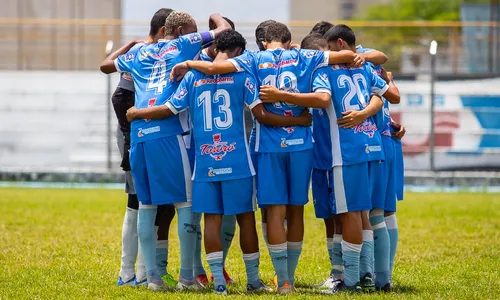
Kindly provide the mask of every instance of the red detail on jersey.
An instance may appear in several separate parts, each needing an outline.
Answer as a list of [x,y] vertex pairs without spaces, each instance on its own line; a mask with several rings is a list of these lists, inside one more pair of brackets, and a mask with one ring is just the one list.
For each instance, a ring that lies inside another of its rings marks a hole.
[[[151,107],[155,106],[156,102],[156,98],[152,98],[148,100],[148,108]],[[148,122],[151,120],[149,119],[145,119],[146,122]]]
[[227,154],[228,153],[233,151],[237,148],[235,147],[236,143],[234,142],[230,144],[221,141],[221,133],[218,133],[213,135],[213,144],[204,144],[200,146],[201,151],[201,155],[209,155],[214,159],[217,161],[221,161]]
[[368,136],[368,137],[373,138],[375,131],[377,131],[377,129],[376,125],[369,121],[367,121],[365,120],[364,122],[358,125],[354,128],[354,133],[358,133],[361,132]]

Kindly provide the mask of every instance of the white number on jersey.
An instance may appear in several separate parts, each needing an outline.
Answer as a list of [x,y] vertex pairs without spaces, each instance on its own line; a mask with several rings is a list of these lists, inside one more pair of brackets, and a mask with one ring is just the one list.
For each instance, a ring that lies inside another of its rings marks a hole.
[[[223,89],[218,89],[212,99],[211,91],[205,91],[201,93],[197,100],[198,106],[203,106],[204,126],[204,131],[213,131],[213,123],[219,129],[226,129],[232,126],[233,120],[232,113],[230,109],[230,96],[227,90]],[[225,116],[223,118],[219,117],[213,118],[212,115],[212,103],[219,104],[218,108],[219,112]]]
[[[354,80],[350,77],[346,75],[342,75],[338,77],[337,83],[340,88],[348,88],[348,92],[342,99],[344,111],[354,110],[358,111],[362,109],[366,106],[366,101],[359,84],[361,82],[365,89],[366,90],[367,85],[366,80],[362,74],[354,74]],[[354,104],[353,100],[356,100]]]
[[149,78],[147,87],[147,91],[154,90],[155,88],[155,95],[162,94],[162,93],[167,84],[167,81],[165,80],[166,76],[166,62],[164,61],[157,61],[153,66],[151,74]]
[[[288,92],[294,93],[298,93],[297,84],[297,78],[295,74],[289,71],[285,71],[278,76],[278,85],[276,85],[277,81],[276,79],[276,75],[269,75],[265,77],[263,81],[263,85],[267,85],[274,86],[281,90]],[[297,105],[293,104],[284,102],[277,102],[272,104],[277,108],[282,108],[284,104],[290,107],[294,107]]]

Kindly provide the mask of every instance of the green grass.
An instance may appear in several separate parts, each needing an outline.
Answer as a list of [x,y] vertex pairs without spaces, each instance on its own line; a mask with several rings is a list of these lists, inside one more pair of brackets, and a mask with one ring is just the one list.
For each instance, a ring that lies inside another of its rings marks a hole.
[[[125,196],[122,191],[106,190],[34,190],[12,188],[0,190],[0,299],[114,299],[118,298],[153,299],[220,298],[210,293],[201,295],[193,293],[152,293],[145,289],[117,288],[115,284],[119,268],[121,224],[123,219]],[[500,299],[500,194],[461,194],[407,194],[404,202],[399,203],[398,219],[400,230],[400,240],[394,277],[396,291],[392,294],[380,294],[355,296],[346,294],[339,297],[380,299],[384,298],[471,299]],[[299,292],[288,298],[326,298],[331,296],[319,295],[306,287],[324,280],[329,271],[322,222],[314,218],[312,203],[307,204],[305,245],[297,272]],[[245,272],[236,236],[228,260],[228,271],[239,284],[229,289],[230,294],[236,298],[255,298],[244,295]],[[175,231],[171,230],[170,258],[169,271],[178,277],[178,242]],[[267,250],[261,242],[261,277],[267,281],[272,277],[273,273]],[[274,294],[260,297],[272,298]]]

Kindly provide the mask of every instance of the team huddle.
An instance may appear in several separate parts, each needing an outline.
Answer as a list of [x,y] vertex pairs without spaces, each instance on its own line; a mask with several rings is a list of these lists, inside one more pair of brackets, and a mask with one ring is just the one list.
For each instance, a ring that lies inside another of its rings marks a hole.
[[[196,22],[189,14],[162,8],[152,17],[149,36],[146,40],[131,42],[109,55],[100,66],[103,73],[121,72],[121,79],[112,100],[119,121],[118,140],[123,156],[121,167],[126,171],[126,187],[129,198],[122,231],[122,259],[117,286],[146,286],[152,290],[203,290],[212,284],[216,294],[227,295],[227,285],[234,282],[224,268],[237,223],[240,228],[240,244],[246,269],[248,293],[274,292],[259,276],[260,253],[255,214],[258,205],[262,214],[262,231],[276,275],[272,283],[280,295],[295,292],[295,271],[301,255],[304,233],[304,206],[308,203],[311,184],[316,217],[324,220],[328,254],[332,269],[327,280],[313,287],[324,293],[391,291],[393,267],[398,238],[396,203],[403,198],[403,157],[400,139],[405,135],[405,128],[391,120],[388,103],[399,104],[400,96],[391,74],[380,67],[388,60],[384,53],[356,45],[355,33],[348,26],[319,22],[299,45],[292,44],[291,32],[285,24],[270,20],[260,23],[254,32],[259,51],[246,51],[246,41],[230,20],[217,14],[210,15],[208,32],[198,32]],[[178,232],[180,247],[180,275],[177,281],[167,272],[169,226],[176,213],[178,217]],[[248,139],[245,129],[245,106],[251,111],[253,118],[252,133]],[[202,240],[211,274],[210,281],[202,264],[201,247]],[[205,222],[203,235],[200,224],[202,215]]]

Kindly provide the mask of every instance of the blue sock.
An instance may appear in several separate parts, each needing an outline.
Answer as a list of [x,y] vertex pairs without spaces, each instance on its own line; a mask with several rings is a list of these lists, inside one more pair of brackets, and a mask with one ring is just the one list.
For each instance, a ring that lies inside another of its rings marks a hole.
[[185,207],[177,209],[178,221],[178,233],[180,245],[180,255],[181,259],[180,270],[180,281],[186,281],[190,282],[194,279],[193,274],[193,266],[197,235],[196,231],[196,227],[193,221],[193,216],[191,207]]
[[282,244],[274,245],[269,244],[268,246],[271,258],[278,280],[278,287],[282,287],[285,283],[285,282],[289,282],[288,267],[287,246],[286,242]]
[[363,244],[360,255],[360,279],[363,275],[369,274],[373,276],[373,271],[374,249],[374,239],[372,230],[363,230]]
[[370,222],[374,232],[374,245],[375,263],[374,267],[375,275],[375,283],[376,287],[382,287],[389,282],[389,278],[390,274],[389,272],[390,268],[389,267],[390,263],[389,259],[390,255],[390,243],[389,236],[386,225],[384,220],[383,211],[379,209],[371,211]]
[[327,238],[326,241],[327,248],[329,259],[330,264],[331,266],[331,270],[330,274],[332,277],[333,273],[333,238]]
[[336,280],[337,279],[343,280],[343,273],[344,271],[342,253],[342,245],[341,247],[342,239],[342,235],[340,234],[335,234],[333,239],[332,254],[332,274]]
[[223,261],[225,265],[225,263],[228,253],[230,247],[235,233],[236,223],[236,218],[235,214],[230,216],[223,216],[222,218],[221,229],[220,235],[221,233],[221,241],[223,252]]
[[196,228],[196,236],[197,234],[195,252],[193,267],[194,277],[201,275],[206,275],[202,262],[202,240],[201,223],[200,225],[202,215],[199,213],[193,213],[193,223],[195,224]]
[[225,287],[226,286],[226,282],[223,273],[223,252],[221,251],[217,251],[219,252],[215,252],[207,254],[206,257],[208,263],[211,271],[214,278],[214,288],[217,289],[221,285]]
[[167,269],[168,263],[168,244],[169,246],[168,240],[157,240],[156,245],[156,263],[159,275],[162,276],[166,275],[168,273]]
[[360,254],[362,246],[362,244],[353,244],[342,240],[342,253],[344,268],[344,282],[346,286],[351,287],[355,286],[360,280],[359,275]]
[[394,264],[395,255],[397,250],[398,238],[399,233],[398,232],[398,228],[397,219],[395,214],[394,214],[385,218],[385,220],[387,227],[389,237],[390,241],[390,280],[392,283],[392,275]]
[[261,253],[257,252],[255,253],[247,254],[243,254],[243,259],[245,264],[247,277],[247,283],[255,287],[259,287],[260,285],[259,269],[260,259],[260,254]]
[[146,274],[148,282],[152,281],[157,281],[162,280],[158,272],[156,262],[156,235],[154,225],[157,210],[157,206],[145,206],[147,207],[140,206],[138,216],[138,232],[140,243],[142,250],[144,261],[146,268]]
[[288,271],[289,283],[293,286],[295,282],[294,283],[295,277],[295,273],[298,263],[302,249],[302,245],[303,243],[302,241],[298,242],[292,242],[288,241],[287,244],[287,254],[288,258],[287,260],[288,266]]

